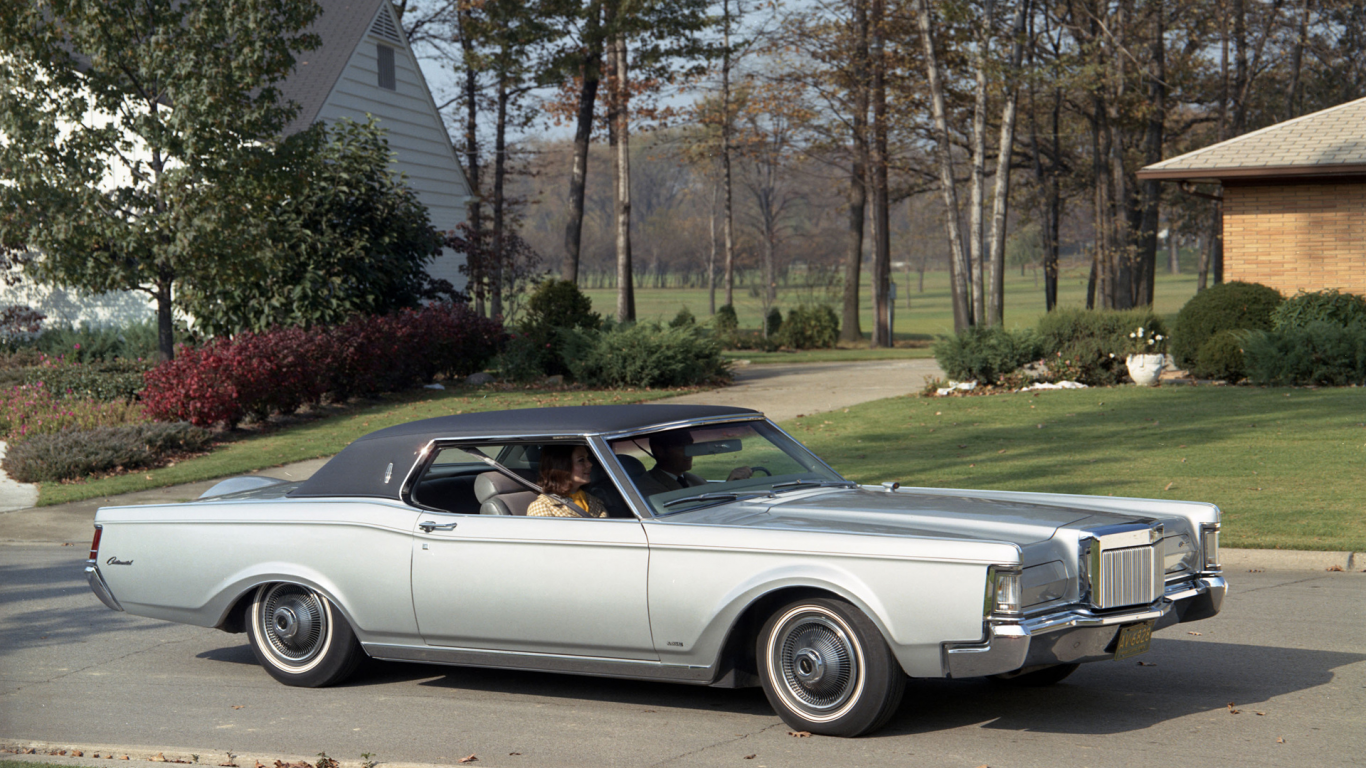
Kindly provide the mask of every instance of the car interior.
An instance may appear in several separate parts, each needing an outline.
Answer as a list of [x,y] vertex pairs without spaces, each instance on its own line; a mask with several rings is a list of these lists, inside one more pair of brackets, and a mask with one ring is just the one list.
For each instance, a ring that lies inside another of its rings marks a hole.
[[[539,475],[541,444],[504,444],[445,448],[440,451],[415,485],[412,496],[413,501],[424,508],[456,514],[473,514],[525,516],[529,507],[539,494],[532,488],[489,466],[480,457],[489,457],[534,486]],[[584,487],[586,491],[602,500],[612,518],[634,518],[633,514],[619,490],[595,459],[590,483]],[[617,459],[633,479],[646,471],[644,464],[634,456],[618,455]]]

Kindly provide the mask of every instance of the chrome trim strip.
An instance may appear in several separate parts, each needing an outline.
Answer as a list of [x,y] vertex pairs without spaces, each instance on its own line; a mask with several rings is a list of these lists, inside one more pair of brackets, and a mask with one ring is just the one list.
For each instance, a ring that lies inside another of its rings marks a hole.
[[610,441],[642,436],[658,432],[687,427],[698,426],[704,426],[720,423],[742,422],[766,420],[765,416],[761,413],[756,413],[750,416],[735,414],[716,416],[650,425],[645,427],[619,431],[598,433],[605,441]]
[[85,570],[90,588],[105,606],[115,611],[124,612],[123,607],[113,595],[97,566],[93,560],[87,560],[87,566]]
[[708,684],[714,679],[714,667],[707,667],[663,664],[657,661],[647,661],[461,648],[450,648],[363,643],[364,650],[376,659],[477,667],[542,671],[627,679],[652,680],[663,680],[702,685]]

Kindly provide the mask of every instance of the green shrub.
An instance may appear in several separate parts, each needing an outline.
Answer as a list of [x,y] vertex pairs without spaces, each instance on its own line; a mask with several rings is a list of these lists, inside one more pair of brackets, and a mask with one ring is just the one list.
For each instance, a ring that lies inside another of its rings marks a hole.
[[1249,332],[1243,342],[1244,359],[1248,377],[1253,383],[1261,385],[1366,385],[1366,320],[1359,320],[1346,327],[1330,322],[1311,322],[1303,327],[1288,327],[1268,332]]
[[766,338],[775,339],[783,327],[783,315],[777,306],[770,308],[765,317],[764,326],[764,334]]
[[[84,323],[79,327],[50,327],[38,336],[33,343],[34,348],[50,356],[60,356],[67,360],[80,362],[105,361],[117,358],[153,360],[159,358],[158,327],[155,317],[121,326],[94,327]],[[174,334],[175,342],[180,343],[188,340],[189,333],[184,327],[176,326]]]
[[210,442],[210,432],[183,422],[173,423],[155,423],[84,430],[69,429],[58,432],[34,436],[8,449],[3,464],[9,476],[21,482],[55,482],[118,469],[132,469],[154,465],[169,455],[203,450]]
[[515,334],[510,337],[501,351],[494,358],[491,365],[501,379],[516,382],[530,382],[546,375],[548,350],[546,345],[526,334]]
[[839,328],[839,317],[829,305],[801,305],[790,310],[775,338],[781,345],[795,349],[833,348],[837,343]]
[[1359,321],[1366,321],[1366,298],[1359,295],[1340,293],[1336,288],[1314,292],[1302,292],[1282,302],[1271,314],[1272,329],[1278,331],[1290,328],[1304,328],[1313,322],[1327,322],[1343,328]]
[[1278,291],[1264,285],[1234,281],[1216,285],[1196,294],[1179,312],[1172,335],[1171,351],[1178,365],[1188,369],[1196,376],[1202,375],[1198,370],[1198,353],[1207,340],[1224,330],[1271,330],[1271,314],[1283,300]]
[[1003,376],[1043,356],[1044,349],[1041,338],[1032,330],[1010,331],[999,326],[974,326],[955,336],[942,339],[935,344],[933,350],[937,362],[951,379],[961,381],[975,380],[984,383],[995,383]]
[[152,360],[137,360],[117,358],[78,364],[48,358],[40,365],[23,369],[21,383],[42,385],[58,396],[71,397],[107,402],[116,401],[133,402],[144,387],[144,374],[154,366]]
[[719,307],[713,318],[713,323],[718,341],[726,348],[733,348],[738,334],[738,318],[732,305],[727,304]]
[[1117,384],[1127,376],[1125,352],[1130,343],[1129,335],[1141,327],[1150,334],[1154,332],[1167,336],[1164,323],[1149,307],[1129,310],[1058,309],[1043,316],[1037,326],[1050,367],[1058,378],[1074,380],[1092,386],[1105,386]]
[[684,305],[669,323],[669,327],[676,328],[695,325],[696,321],[695,317],[691,311]]
[[550,279],[539,284],[528,299],[526,315],[519,328],[526,341],[508,350],[500,369],[505,377],[520,381],[527,381],[543,375],[569,374],[562,361],[561,340],[558,334],[560,328],[598,329],[602,322],[601,316],[592,311],[592,301],[571,281]]
[[1215,379],[1234,383],[1246,377],[1241,337],[1246,331],[1224,330],[1207,339],[1197,353],[1195,363],[1190,372],[1201,378]]
[[593,386],[622,387],[671,387],[692,385],[729,378],[728,363],[720,356],[721,348],[714,336],[695,325],[675,328],[663,327],[653,323],[622,324],[603,330],[581,329],[563,329],[561,333],[566,364],[577,381]]

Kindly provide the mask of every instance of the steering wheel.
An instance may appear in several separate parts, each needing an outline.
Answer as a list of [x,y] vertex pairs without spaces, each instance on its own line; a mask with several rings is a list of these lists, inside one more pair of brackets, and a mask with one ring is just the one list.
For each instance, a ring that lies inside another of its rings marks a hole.
[[768,469],[762,466],[754,466],[750,468],[752,473],[757,473],[762,472],[766,476],[772,476],[772,472]]

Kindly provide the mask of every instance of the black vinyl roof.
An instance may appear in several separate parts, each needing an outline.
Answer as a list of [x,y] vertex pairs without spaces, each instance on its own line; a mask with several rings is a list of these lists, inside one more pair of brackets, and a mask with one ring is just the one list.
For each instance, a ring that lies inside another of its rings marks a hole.
[[644,430],[652,427],[701,419],[754,417],[762,415],[752,409],[700,405],[636,404],[522,409],[454,415],[411,422],[376,431],[358,439],[333,458],[289,495],[295,497],[361,496],[400,499],[401,487],[424,447],[433,440],[447,438],[499,438],[520,439],[544,436],[606,434]]

